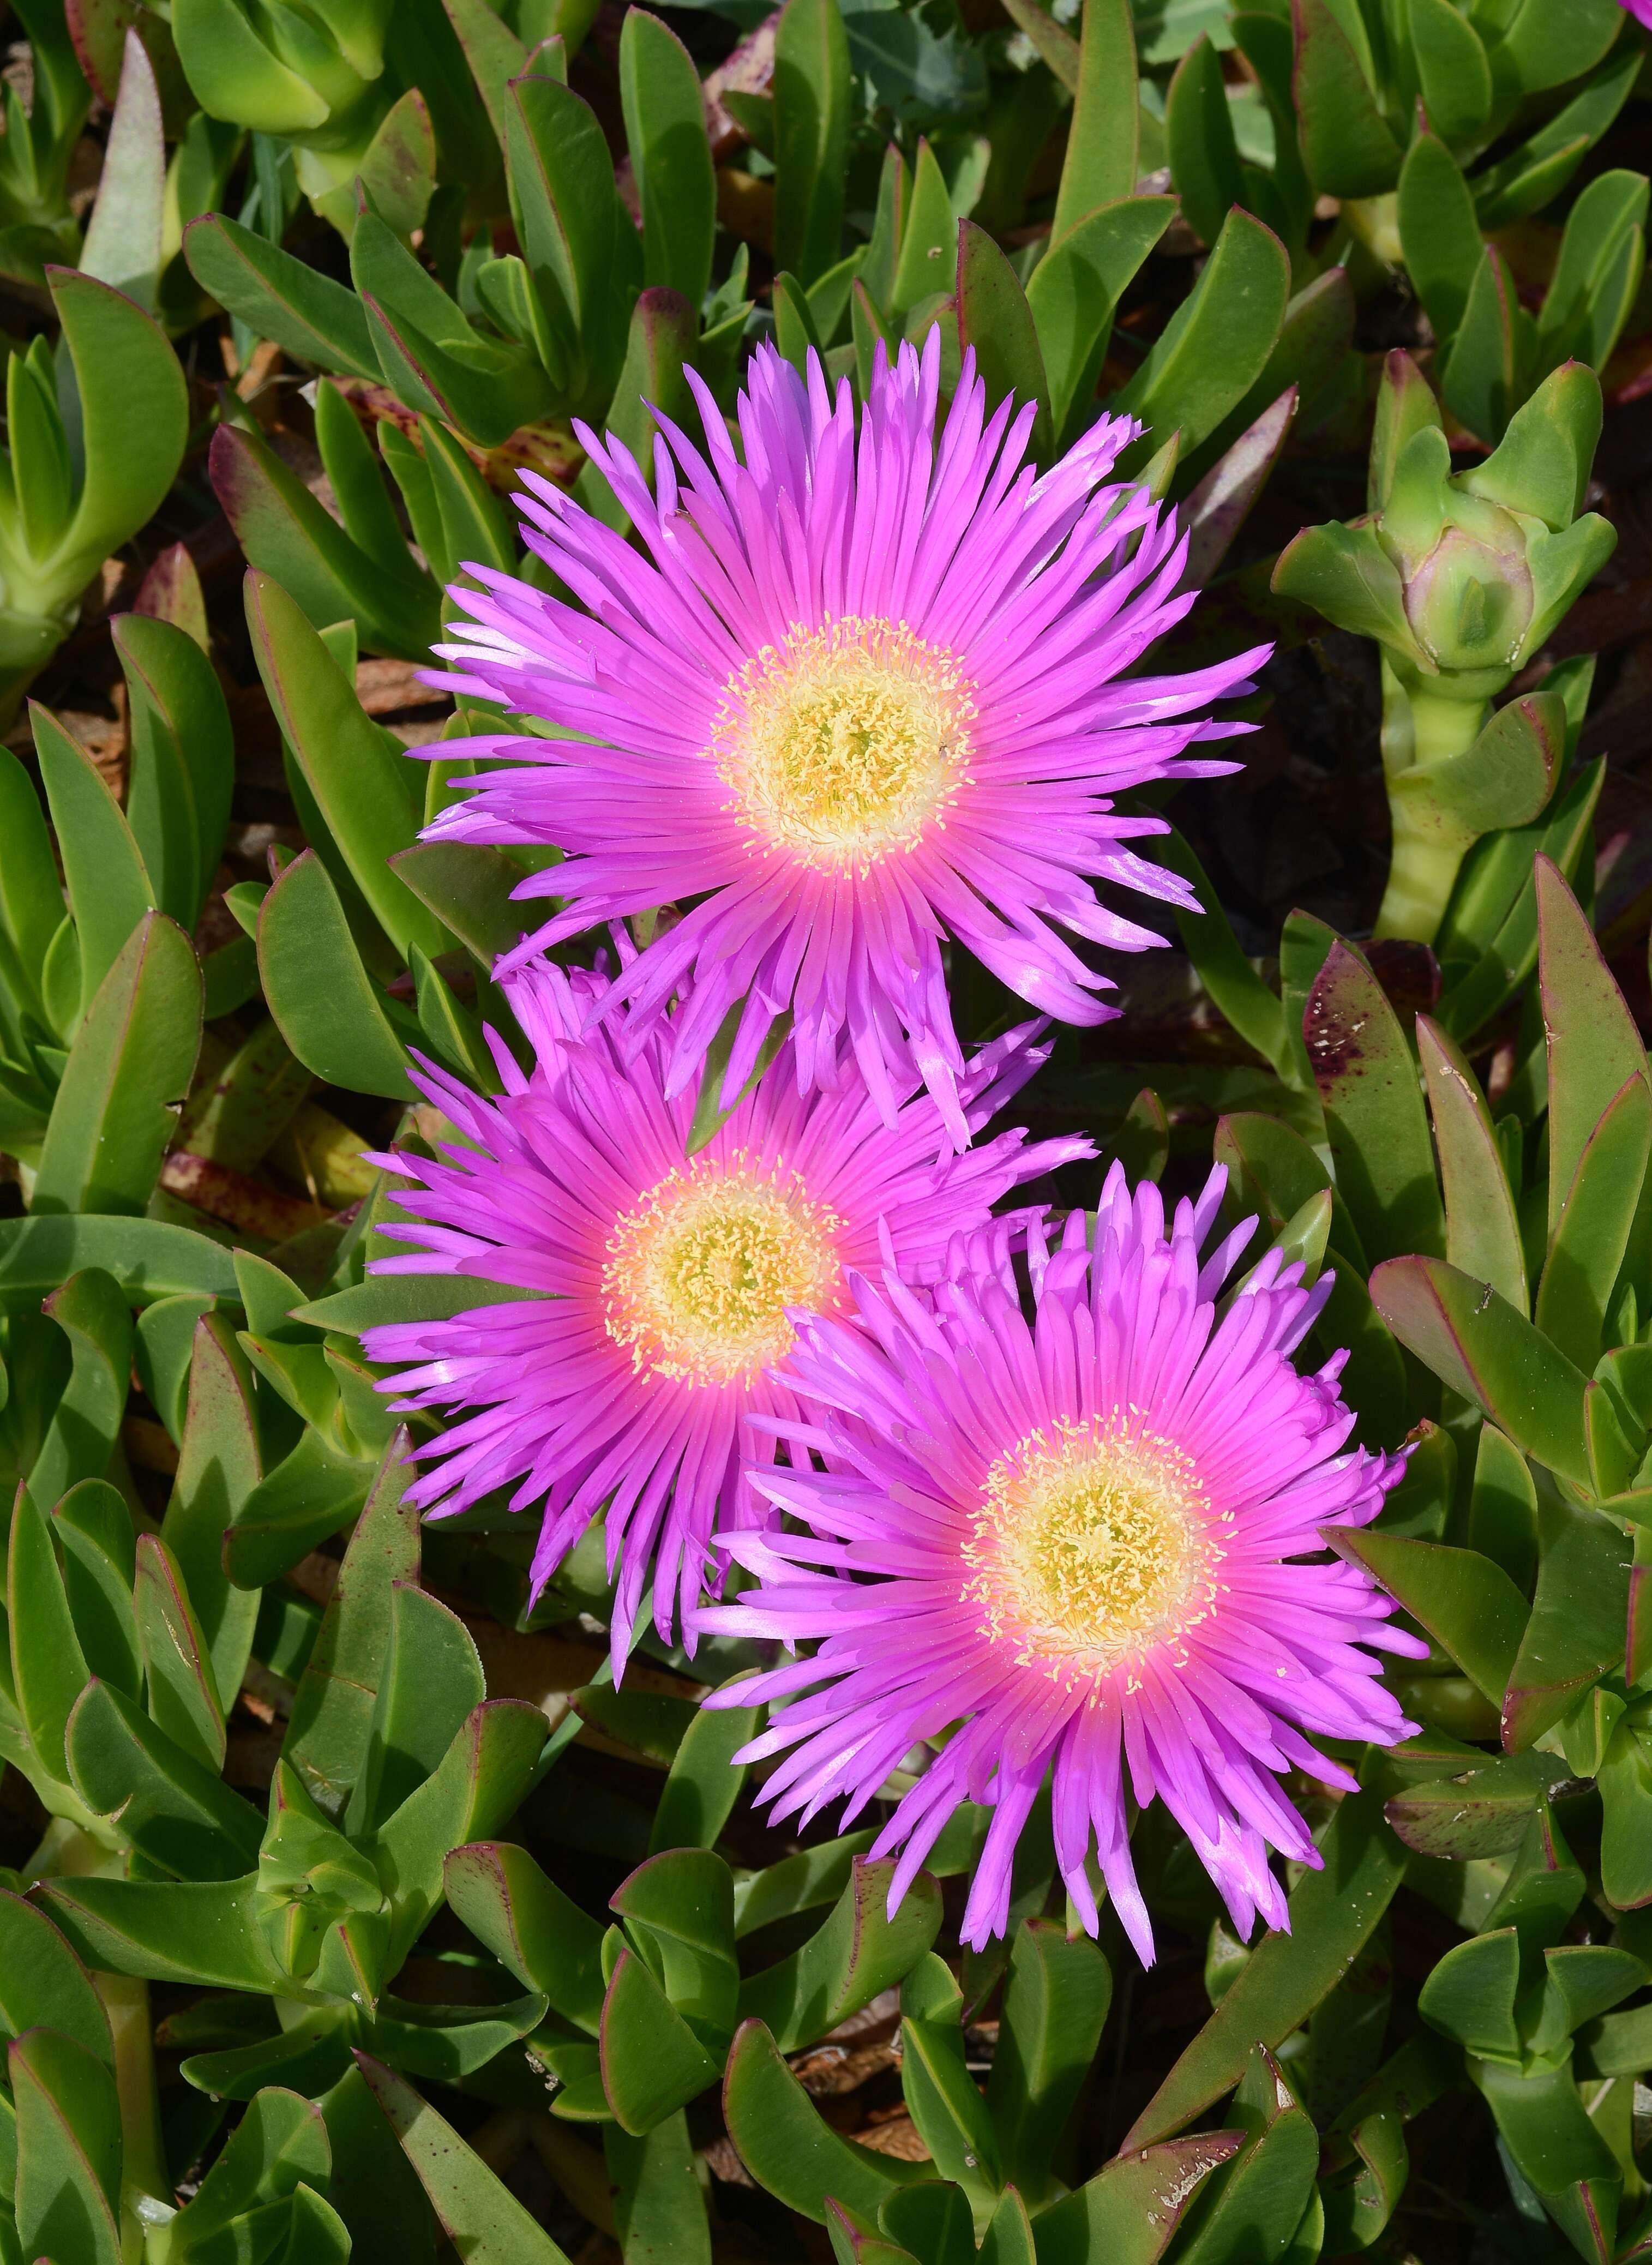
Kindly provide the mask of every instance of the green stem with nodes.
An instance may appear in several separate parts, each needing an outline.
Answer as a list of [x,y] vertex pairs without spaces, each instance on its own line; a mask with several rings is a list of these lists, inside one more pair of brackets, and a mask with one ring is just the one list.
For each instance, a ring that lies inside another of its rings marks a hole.
[[1490,714],[1489,703],[1407,689],[1385,658],[1382,667],[1383,708],[1381,746],[1394,832],[1388,883],[1373,930],[1377,938],[1403,937],[1431,944],[1440,925],[1464,856],[1477,836],[1440,808],[1427,775],[1430,766],[1466,751],[1478,738]]

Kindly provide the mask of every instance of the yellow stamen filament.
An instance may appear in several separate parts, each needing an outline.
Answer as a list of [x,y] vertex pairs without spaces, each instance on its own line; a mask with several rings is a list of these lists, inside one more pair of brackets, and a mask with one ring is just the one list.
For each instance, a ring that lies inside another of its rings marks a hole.
[[785,848],[820,867],[862,867],[893,852],[910,848],[944,818],[967,776],[975,703],[954,654],[928,644],[905,625],[874,617],[842,616],[813,630],[794,628],[780,645],[766,647],[727,683],[713,733],[712,753],[738,814],[761,846]]
[[671,1172],[615,1222],[602,1276],[608,1336],[630,1349],[637,1371],[717,1385],[753,1377],[788,1352],[795,1335],[785,1315],[790,1307],[828,1311],[835,1301],[840,1266],[833,1237],[841,1223],[832,1211],[811,1202],[796,1176],[765,1176],[738,1157],[727,1164],[697,1165]]
[[1223,1519],[1213,1516],[1192,1460],[1175,1444],[1146,1430],[1135,1409],[1115,1409],[1106,1417],[1035,1432],[993,1464],[986,1482],[965,1561],[971,1568],[964,1595],[981,1610],[983,1635],[1015,1643],[1019,1661],[1063,1677],[1110,1671],[1161,1641],[1174,1642],[1205,1615],[1218,1593]]

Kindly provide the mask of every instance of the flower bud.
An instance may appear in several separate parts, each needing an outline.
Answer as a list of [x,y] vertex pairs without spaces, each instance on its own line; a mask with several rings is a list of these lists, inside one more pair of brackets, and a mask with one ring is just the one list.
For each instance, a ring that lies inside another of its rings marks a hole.
[[1466,497],[1452,497],[1450,517],[1433,547],[1414,564],[1400,558],[1406,616],[1424,654],[1440,670],[1512,667],[1532,616],[1534,599],[1525,533],[1510,513]]
[[1497,450],[1477,467],[1453,472],[1449,443],[1425,383],[1408,356],[1394,354],[1385,371],[1372,449],[1369,514],[1349,525],[1305,529],[1284,551],[1274,573],[1275,591],[1313,606],[1338,626],[1377,639],[1401,684],[1451,703],[1479,703],[1496,697],[1575,600],[1612,548],[1612,529],[1593,514],[1577,515],[1599,426],[1599,386],[1592,372],[1573,363],[1553,373],[1516,415]]

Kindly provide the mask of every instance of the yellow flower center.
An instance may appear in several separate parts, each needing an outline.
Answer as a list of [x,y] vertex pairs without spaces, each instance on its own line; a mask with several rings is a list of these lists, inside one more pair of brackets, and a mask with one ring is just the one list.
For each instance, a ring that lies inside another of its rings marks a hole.
[[608,1336],[630,1348],[637,1370],[717,1386],[752,1375],[784,1357],[794,1339],[787,1308],[826,1309],[833,1301],[840,1267],[833,1236],[841,1223],[831,1211],[811,1203],[795,1177],[784,1182],[751,1170],[738,1158],[731,1164],[674,1169],[615,1221],[602,1278]]
[[929,827],[939,826],[966,778],[974,701],[952,653],[928,645],[904,625],[873,617],[843,616],[814,630],[794,628],[779,646],[768,646],[728,682],[714,730],[712,752],[740,817],[761,844],[788,848],[811,863],[827,867],[859,866],[916,844]]
[[1222,1554],[1202,1485],[1190,1460],[1171,1442],[1140,1428],[1133,1414],[1115,1409],[1110,1416],[1033,1434],[992,1466],[965,1558],[972,1569],[965,1595],[983,1610],[982,1634],[1015,1642],[1022,1662],[1059,1671],[1108,1670],[1159,1642],[1179,1635],[1202,1618],[1217,1593],[1215,1570]]

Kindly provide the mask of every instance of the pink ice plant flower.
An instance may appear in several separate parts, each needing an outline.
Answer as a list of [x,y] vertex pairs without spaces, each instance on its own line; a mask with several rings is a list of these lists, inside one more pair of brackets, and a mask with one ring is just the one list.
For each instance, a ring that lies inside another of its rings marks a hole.
[[762,1797],[805,1820],[842,1795],[847,1824],[917,1748],[937,1748],[878,1834],[874,1854],[897,1853],[891,1912],[959,1803],[993,1807],[962,1928],[976,1948],[1007,1927],[1014,1848],[1041,1786],[1051,1781],[1056,1861],[1086,1927],[1098,1927],[1092,1857],[1138,1954],[1152,1961],[1153,1932],[1132,1863],[1129,1804],[1162,1799],[1221,1893],[1239,1932],[1289,1922],[1269,1850],[1312,1867],[1322,1861],[1278,1779],[1292,1768],[1349,1791],[1356,1782],[1312,1737],[1394,1743],[1413,1729],[1379,1677],[1379,1650],[1420,1657],[1427,1648],[1388,1623],[1392,1606],[1362,1569],[1328,1552],[1321,1533],[1370,1522],[1405,1460],[1350,1446],[1354,1419],[1337,1392],[1343,1353],[1305,1374],[1292,1360],[1329,1293],[1272,1249],[1219,1306],[1254,1219],[1205,1250],[1225,1188],[1221,1169],[1168,1221],[1155,1186],[1131,1187],[1113,1167],[1087,1249],[1085,1215],[1073,1214],[1055,1249],[1030,1234],[1031,1322],[1001,1259],[919,1294],[891,1277],[856,1284],[855,1315],[804,1319],[782,1376],[809,1413],[768,1423],[793,1448],[792,1468],[753,1470],[753,1485],[798,1526],[731,1533],[723,1545],[758,1584],[696,1616],[702,1628],[808,1648],[803,1656],[707,1702],[772,1705],[770,1725],[739,1757],[773,1764]]
[[[797,1315],[848,1312],[850,1273],[880,1266],[915,1285],[936,1281],[955,1234],[985,1229],[996,1202],[1018,1183],[1093,1151],[1082,1138],[1030,1143],[1018,1128],[954,1154],[935,1103],[912,1080],[886,1125],[851,1063],[827,1092],[801,1092],[786,1047],[698,1154],[688,1154],[695,1096],[668,1091],[672,1021],[638,1008],[591,1023],[607,980],[536,964],[506,982],[536,1061],[526,1073],[501,1041],[493,1047],[505,1091],[488,1099],[427,1062],[414,1081],[459,1133],[433,1161],[403,1152],[385,1160],[415,1183],[397,1198],[410,1222],[384,1227],[415,1251],[376,1263],[375,1273],[473,1276],[535,1294],[433,1318],[368,1329],[366,1352],[397,1371],[380,1386],[402,1410],[442,1410],[448,1426],[416,1453],[428,1466],[409,1489],[411,1502],[438,1518],[508,1487],[511,1510],[542,1513],[531,1578],[535,1595],[604,1506],[616,1680],[651,1573],[655,1624],[665,1638],[717,1569],[710,1539],[771,1514],[743,1472],[748,1415],[797,1421],[797,1402],[771,1372],[791,1347]],[[966,1067],[957,1090],[974,1135],[1044,1059],[1030,1025],[987,1045]]]
[[1078,1024],[1107,1020],[1110,979],[1066,938],[1132,952],[1164,941],[1100,899],[1093,882],[1197,910],[1190,885],[1129,846],[1166,824],[1114,807],[1122,790],[1234,769],[1186,751],[1249,726],[1208,718],[1213,700],[1245,691],[1266,646],[1185,674],[1126,674],[1194,602],[1176,514],[1115,470],[1139,425],[1109,415],[1042,476],[1027,460],[1037,404],[988,404],[971,354],[942,418],[938,330],[877,362],[863,415],[811,355],[806,379],[767,346],[753,355],[737,410],[741,449],[692,369],[705,445],[662,418],[650,484],[622,444],[577,429],[637,530],[628,542],[541,477],[523,474],[523,538],[568,594],[550,595],[506,572],[469,567],[483,592],[456,588],[443,687],[542,720],[542,734],[502,732],[444,748],[490,764],[428,833],[467,841],[557,845],[567,856],[517,892],[562,900],[523,956],[600,923],[681,900],[687,916],[659,935],[608,996],[648,1010],[693,988],[673,1028],[666,1092],[691,1081],[724,1019],[739,1010],[724,1092],[739,1091],[775,1016],[792,1011],[791,1071],[804,1090],[840,1076],[846,1036],[885,1125],[892,1125],[913,1062],[961,1147],[967,1109],[942,954],[948,933],[1037,1010]]
[[1622,4],[1633,18],[1643,26],[1652,31],[1652,0],[1622,0]]

